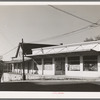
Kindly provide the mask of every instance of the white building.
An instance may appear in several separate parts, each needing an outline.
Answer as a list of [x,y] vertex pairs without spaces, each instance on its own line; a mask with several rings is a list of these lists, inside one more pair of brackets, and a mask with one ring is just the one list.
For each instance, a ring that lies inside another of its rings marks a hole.
[[[25,56],[25,67],[24,65],[25,71],[26,79],[34,79],[35,76],[49,76],[54,77],[58,75],[60,77],[64,76],[66,77],[83,78],[99,78],[100,76],[100,41],[94,41],[90,42],[86,42],[73,44],[62,45],[56,46],[51,45],[50,47],[44,47],[46,46],[40,47],[41,46],[32,49],[31,47],[32,54],[30,54],[26,53]],[[17,50],[16,57],[18,58],[14,58],[10,63],[12,64],[12,71],[13,75],[14,73],[22,75],[23,71],[22,64],[22,59],[18,60],[19,56],[18,56],[20,52],[19,52],[21,48]]]

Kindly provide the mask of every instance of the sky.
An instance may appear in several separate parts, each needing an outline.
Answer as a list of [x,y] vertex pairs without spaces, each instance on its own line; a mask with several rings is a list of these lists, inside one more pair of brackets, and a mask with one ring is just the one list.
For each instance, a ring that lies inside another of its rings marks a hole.
[[[15,56],[18,44],[22,41],[22,37],[24,40],[24,42],[33,43],[37,43],[56,44],[61,44],[59,43],[67,44],[83,42],[86,38],[93,38],[99,35],[100,29],[100,27],[97,27],[91,28],[81,31],[69,34],[55,38],[47,39],[50,37],[51,37],[67,33],[76,30],[92,24],[90,23],[74,17],[68,14],[66,14],[51,7],[52,6],[44,5],[0,5],[0,55],[3,56],[3,60],[10,60],[12,56],[13,57]],[[58,8],[68,12],[85,19],[94,22],[92,23],[96,23],[98,21],[99,24],[100,14],[100,5],[52,5]],[[12,50],[12,49],[16,47],[16,49]],[[44,39],[44,41],[41,40]]]

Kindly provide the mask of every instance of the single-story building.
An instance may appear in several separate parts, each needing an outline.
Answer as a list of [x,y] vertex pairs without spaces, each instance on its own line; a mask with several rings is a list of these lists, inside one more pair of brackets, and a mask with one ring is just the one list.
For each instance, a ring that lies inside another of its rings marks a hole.
[[[48,46],[42,45],[42,44],[34,48],[35,47],[31,48],[30,47],[31,53],[25,53],[24,58],[25,56],[25,64],[24,68],[25,74],[27,79],[32,79],[35,75],[44,76],[55,76],[59,75],[59,77],[63,75],[64,76],[68,77],[72,77],[89,78],[87,77],[94,78],[99,78],[100,76],[100,41],[92,41],[90,42],[76,43],[72,44],[62,45],[46,45]],[[23,72],[22,63],[22,53],[21,48],[18,48],[18,50],[16,54],[16,56],[10,63],[12,66],[12,73],[22,74]],[[28,49],[28,45],[25,47]],[[29,50],[25,50],[28,51],[30,51]],[[37,45],[39,44],[34,44]],[[19,56],[20,54],[21,56]]]

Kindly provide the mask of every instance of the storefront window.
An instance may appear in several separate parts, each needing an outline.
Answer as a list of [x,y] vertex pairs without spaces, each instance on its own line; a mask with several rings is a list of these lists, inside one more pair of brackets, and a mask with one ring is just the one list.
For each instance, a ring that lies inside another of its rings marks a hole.
[[52,58],[45,58],[44,61],[44,70],[52,70]]
[[68,70],[71,71],[80,71],[80,57],[78,56],[74,57],[68,57]]
[[97,56],[84,56],[83,59],[83,70],[86,71],[98,71],[97,62]]

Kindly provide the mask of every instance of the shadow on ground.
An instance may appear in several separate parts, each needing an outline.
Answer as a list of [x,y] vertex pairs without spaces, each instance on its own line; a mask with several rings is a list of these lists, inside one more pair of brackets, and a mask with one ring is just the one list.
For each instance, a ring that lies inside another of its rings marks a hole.
[[13,83],[0,83],[0,91],[60,91],[58,92],[63,91],[74,91],[79,92],[77,91],[82,92],[80,91],[84,92],[82,91],[91,92],[96,92],[94,91],[99,92],[100,92],[100,85],[89,83],[85,83],[71,84],[66,84],[52,85],[40,85],[35,83],[29,82],[15,82]]

